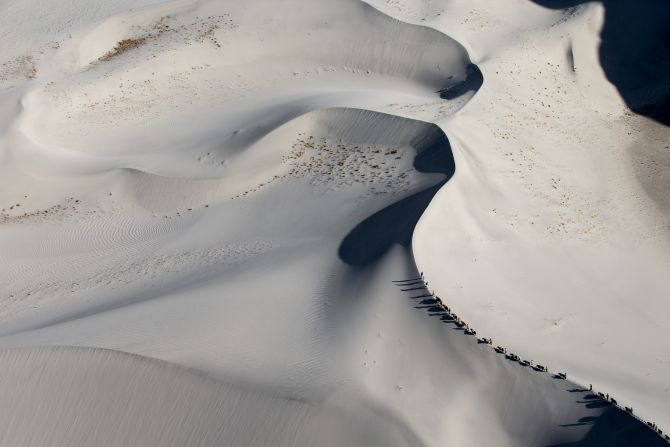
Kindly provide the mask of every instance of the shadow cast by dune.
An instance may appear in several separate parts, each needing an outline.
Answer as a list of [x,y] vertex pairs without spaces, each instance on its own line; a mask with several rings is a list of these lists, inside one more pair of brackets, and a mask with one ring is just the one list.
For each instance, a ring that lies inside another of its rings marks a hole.
[[475,64],[471,64],[467,67],[466,72],[467,76],[465,80],[451,87],[439,91],[440,97],[446,100],[453,100],[469,92],[476,92],[483,85],[484,79],[482,72]]
[[[394,243],[409,247],[413,231],[418,221],[435,194],[444,183],[437,185],[393,204],[371,216],[357,226],[346,236],[341,245],[339,251],[340,258],[346,263],[353,266],[362,266],[370,264],[382,257]],[[418,290],[423,288],[417,288],[409,290]]]
[[[405,247],[409,247],[414,229],[418,221],[436,193],[453,175],[455,171],[455,163],[449,142],[446,136],[442,132],[442,136],[428,147],[419,151],[414,161],[414,168],[420,173],[441,173],[447,177],[437,184],[412,195],[388,206],[372,215],[356,226],[344,239],[339,248],[339,257],[346,263],[353,266],[366,266],[381,258],[393,244],[399,244]],[[414,287],[405,290],[420,290],[426,287]]]
[[632,417],[617,407],[611,406],[601,416],[581,418],[576,424],[565,424],[560,427],[571,427],[577,425],[592,425],[593,427],[582,441],[554,444],[546,447],[623,447],[638,446],[653,447],[668,446],[664,440],[642,422]]
[[[599,50],[600,63],[608,79],[617,89],[628,106],[635,112],[653,119],[665,125],[670,125],[670,3],[666,0],[627,1],[621,0],[600,0],[605,9],[605,19],[601,34],[601,42]],[[548,8],[559,9],[577,6],[592,0],[529,0]]]
[[567,428],[588,425],[592,427],[582,441],[552,444],[546,447],[609,447],[642,446],[648,447],[667,446],[665,440],[657,433],[644,423],[626,412],[621,408],[589,390],[575,389],[565,390],[570,393],[580,392],[585,393],[577,403],[582,404],[589,409],[605,408],[599,416],[585,416],[573,423],[560,424],[560,427]]

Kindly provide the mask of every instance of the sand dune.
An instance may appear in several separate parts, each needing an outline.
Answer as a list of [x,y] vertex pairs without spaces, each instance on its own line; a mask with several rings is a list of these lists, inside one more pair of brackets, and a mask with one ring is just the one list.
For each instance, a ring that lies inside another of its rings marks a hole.
[[405,427],[379,413],[377,409],[361,404],[355,420],[335,404],[316,405],[305,401],[237,387],[211,379],[202,374],[162,362],[112,351],[80,348],[42,348],[3,352],[0,361],[3,365],[1,394],[2,398],[2,445],[40,446],[49,445],[90,446],[142,445],[179,446],[245,445],[249,446],[320,445],[418,445],[417,441]]
[[[598,52],[616,25],[609,5],[566,3],[552,9],[529,0],[499,1],[348,0],[220,2],[215,0],[66,2],[58,7],[33,0],[0,4],[0,34],[8,45],[0,51],[0,385],[0,445],[184,445],[481,446],[664,445],[660,435],[588,389],[589,382],[646,418],[667,426],[667,321],[668,216],[663,193],[667,127],[629,111],[633,104]],[[512,352],[549,367],[550,373],[520,365],[465,332],[452,313]],[[433,297],[438,294],[453,310],[447,313]]]
[[[601,6],[593,5],[575,11],[540,39],[534,34],[495,59],[479,65],[490,88],[481,90],[456,119],[449,120],[444,127],[451,140],[458,173],[439,194],[420,223],[414,244],[417,260],[440,295],[445,296],[476,327],[499,333],[498,340],[533,357],[572,372],[579,383],[590,384],[635,408],[643,417],[667,424],[667,341],[666,307],[668,256],[668,215],[637,181],[642,169],[646,184],[664,185],[662,171],[668,128],[627,112],[623,101],[606,79],[599,64],[597,35],[606,17]],[[494,112],[502,106],[506,111],[502,117]]]

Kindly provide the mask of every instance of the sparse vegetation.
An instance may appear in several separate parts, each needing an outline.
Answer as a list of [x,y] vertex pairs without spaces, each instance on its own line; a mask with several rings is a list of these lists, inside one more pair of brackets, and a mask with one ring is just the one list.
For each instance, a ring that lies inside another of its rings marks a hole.
[[323,137],[316,138],[312,135],[307,136],[300,132],[289,153],[283,157],[283,163],[290,165],[288,171],[283,174],[274,176],[265,183],[261,183],[233,197],[233,199],[240,198],[257,191],[273,182],[293,178],[307,178],[312,186],[323,192],[331,192],[358,184],[370,186],[371,194],[395,193],[406,191],[410,184],[409,176],[413,168],[396,164],[393,160],[401,160],[406,154],[406,148],[390,148],[376,144],[358,145]]
[[100,58],[101,61],[109,60],[122,54],[129,50],[137,47],[141,45],[145,42],[145,38],[127,38],[129,39],[124,39],[118,42],[114,49],[110,51]]
[[31,55],[23,55],[6,62],[0,64],[0,81],[14,80],[24,78],[29,79],[33,79],[37,77],[37,68],[35,64],[35,61]]

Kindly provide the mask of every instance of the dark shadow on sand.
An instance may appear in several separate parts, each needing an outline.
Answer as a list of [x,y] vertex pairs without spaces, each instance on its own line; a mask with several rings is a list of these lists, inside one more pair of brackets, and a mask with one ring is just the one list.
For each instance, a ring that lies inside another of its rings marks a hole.
[[[414,229],[421,216],[436,193],[453,175],[455,171],[455,163],[449,142],[446,135],[442,134],[441,138],[429,147],[421,150],[414,159],[414,168],[418,171],[424,173],[441,173],[447,177],[437,184],[388,206],[372,215],[356,226],[344,239],[339,248],[339,257],[346,263],[353,266],[363,266],[368,265],[379,259],[394,244],[399,244],[405,247],[409,247]],[[418,287],[417,290],[426,288]]]
[[[600,63],[608,79],[617,89],[628,106],[635,112],[653,119],[670,127],[670,0],[600,0],[605,9],[605,21],[601,34],[601,44],[599,50]],[[572,7],[590,2],[590,0],[529,0],[548,8],[559,9]]]
[[586,425],[593,425],[593,424],[597,419],[597,417],[591,416],[588,416],[580,418],[578,422],[571,424],[564,424],[560,426],[562,427],[570,427]]
[[466,93],[471,92],[476,92],[483,85],[484,79],[481,71],[475,64],[471,64],[467,67],[466,72],[467,76],[465,80],[451,87],[439,91],[440,97],[446,100],[451,100],[461,96]]
[[554,444],[547,447],[631,447],[635,446],[654,447],[659,447],[668,445],[662,438],[642,422],[632,417],[619,408],[611,405],[601,416],[581,418],[576,424],[566,424],[561,426],[566,427],[578,425],[593,425],[591,429],[583,440],[576,442]]

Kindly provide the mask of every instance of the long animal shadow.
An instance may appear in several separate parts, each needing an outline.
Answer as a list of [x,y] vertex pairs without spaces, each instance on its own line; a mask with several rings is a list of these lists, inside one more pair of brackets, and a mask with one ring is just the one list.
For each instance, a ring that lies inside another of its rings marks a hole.
[[353,266],[363,266],[371,264],[383,256],[392,245],[396,243],[409,248],[414,229],[418,221],[436,193],[453,175],[455,171],[455,163],[449,142],[445,134],[429,147],[423,150],[415,157],[413,166],[418,171],[424,173],[440,173],[446,176],[444,180],[433,186],[390,205],[372,215],[357,225],[344,239],[339,248],[339,257],[347,264]]
[[[670,127],[670,2],[666,0],[600,0],[605,9],[605,20],[601,33],[601,43],[599,49],[599,60],[607,78],[617,89],[628,106],[635,112],[653,119]],[[560,9],[577,6],[594,0],[529,0],[547,8]]]

